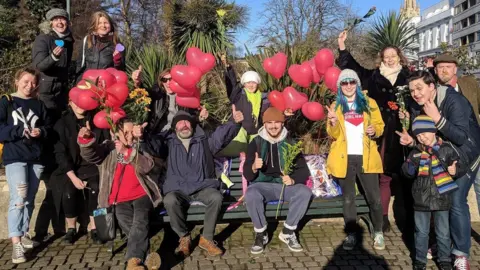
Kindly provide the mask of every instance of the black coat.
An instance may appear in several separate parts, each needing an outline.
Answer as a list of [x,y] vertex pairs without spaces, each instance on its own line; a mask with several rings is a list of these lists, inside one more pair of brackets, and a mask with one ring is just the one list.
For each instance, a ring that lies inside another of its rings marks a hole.
[[[379,68],[373,70],[362,67],[352,56],[347,50],[339,51],[338,66],[342,69],[352,69],[357,73],[361,81],[362,87],[368,91],[368,96],[375,100],[380,109],[385,126],[383,136],[378,139],[380,150],[384,147],[383,162],[384,170],[386,174],[398,173],[406,155],[407,151],[399,142],[399,138],[395,131],[402,131],[402,126],[398,114],[398,110],[392,110],[388,104],[389,101],[396,102],[397,99],[395,95],[397,92],[396,87],[407,85],[407,79],[410,73],[409,69],[405,67],[401,70],[394,85],[386,78],[381,74]],[[407,96],[406,101],[407,109],[411,102],[411,98]]]
[[[65,37],[61,38],[53,31],[37,36],[34,43],[32,51],[32,66],[41,72],[41,79],[39,83],[39,92],[40,98],[45,104],[48,109],[62,111],[66,109],[68,101],[68,81],[69,75],[68,73],[72,57],[74,40],[71,34]],[[57,46],[55,40],[64,40],[64,50],[60,56],[55,59],[52,56],[53,51]]]
[[[420,148],[416,146],[410,153],[407,160],[403,165],[402,168],[404,175],[410,178],[415,178],[412,187],[412,192],[414,203],[414,209],[417,211],[448,211],[451,206],[451,197],[449,193],[440,194],[432,173],[432,167],[429,168],[429,176],[418,176],[418,171],[420,160],[420,156],[422,152]],[[465,157],[454,145],[448,142],[444,142],[437,151],[432,152],[437,156],[445,171],[455,161],[457,161],[457,174],[451,177],[455,179],[464,175],[468,168]]]

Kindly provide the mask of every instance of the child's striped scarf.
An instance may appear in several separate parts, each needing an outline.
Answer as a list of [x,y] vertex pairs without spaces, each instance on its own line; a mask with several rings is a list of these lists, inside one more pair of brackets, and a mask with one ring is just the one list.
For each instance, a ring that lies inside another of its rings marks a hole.
[[418,176],[429,176],[430,163],[431,164],[432,172],[434,179],[436,185],[440,194],[455,190],[458,186],[448,173],[443,167],[438,158],[433,152],[435,150],[437,153],[442,143],[442,141],[439,137],[438,140],[433,147],[423,146],[423,148],[420,159]]

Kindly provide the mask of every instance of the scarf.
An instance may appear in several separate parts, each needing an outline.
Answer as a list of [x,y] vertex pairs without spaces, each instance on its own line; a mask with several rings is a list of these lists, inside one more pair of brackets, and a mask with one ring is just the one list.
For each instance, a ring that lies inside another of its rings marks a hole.
[[430,176],[429,171],[431,167],[434,180],[440,194],[443,194],[447,192],[452,191],[458,188],[458,186],[451,177],[448,172],[443,167],[438,158],[434,152],[437,152],[442,144],[442,141],[439,137],[438,140],[433,147],[427,146],[423,146],[422,152],[420,158],[418,176]]
[[56,33],[58,37],[62,39],[70,35],[70,30],[68,29],[63,33],[61,33],[57,31],[54,29],[51,30]]
[[245,91],[247,98],[247,100],[251,103],[252,107],[252,115],[256,123],[258,122],[258,119],[260,114],[262,99],[262,93],[257,89],[258,90],[254,93],[249,92],[246,88],[244,91]]
[[382,75],[389,80],[392,86],[394,86],[395,83],[400,72],[402,68],[402,67],[399,63],[396,67],[392,68],[387,67],[382,61],[381,63],[380,70],[380,74]]

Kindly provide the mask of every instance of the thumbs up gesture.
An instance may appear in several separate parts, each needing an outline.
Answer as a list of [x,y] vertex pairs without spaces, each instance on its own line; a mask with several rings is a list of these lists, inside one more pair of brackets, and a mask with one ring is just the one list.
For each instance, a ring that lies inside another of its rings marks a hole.
[[142,138],[143,136],[143,132],[145,128],[148,124],[149,123],[144,123],[141,125],[135,125],[133,128],[133,136],[137,138]]
[[400,136],[400,144],[405,146],[409,146],[412,145],[414,141],[412,137],[410,136],[406,130],[404,128],[402,132],[396,131],[395,130],[396,134]]
[[86,121],[86,126],[81,128],[79,132],[78,137],[88,139],[88,138],[92,138],[92,134],[91,129],[89,122],[90,121]]
[[134,82],[134,86],[137,87],[139,87],[141,83],[141,77],[143,68],[142,65],[140,65],[137,70],[133,71],[131,77]]
[[253,172],[256,173],[257,171],[258,170],[262,168],[263,166],[263,161],[259,156],[257,151],[255,154],[255,159],[253,164],[252,167]]
[[457,169],[456,167],[457,161],[455,161],[446,169],[448,169],[448,173],[452,176],[455,176],[456,174]]
[[236,108],[236,107],[233,103],[232,108],[232,113],[235,123],[241,123],[244,119],[243,113],[241,111],[237,111]]

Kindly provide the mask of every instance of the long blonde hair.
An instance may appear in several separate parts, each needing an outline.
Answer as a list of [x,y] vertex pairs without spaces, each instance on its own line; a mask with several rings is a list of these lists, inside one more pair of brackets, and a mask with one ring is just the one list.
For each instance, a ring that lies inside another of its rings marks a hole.
[[97,26],[98,22],[102,17],[107,19],[109,21],[111,28],[111,32],[110,32],[113,36],[112,40],[115,46],[119,41],[118,38],[116,31],[116,27],[115,24],[111,18],[106,12],[102,11],[98,11],[94,13],[93,13],[91,17],[90,24],[88,28],[88,37],[87,35],[88,48],[91,48],[93,45],[93,33],[95,33]]

